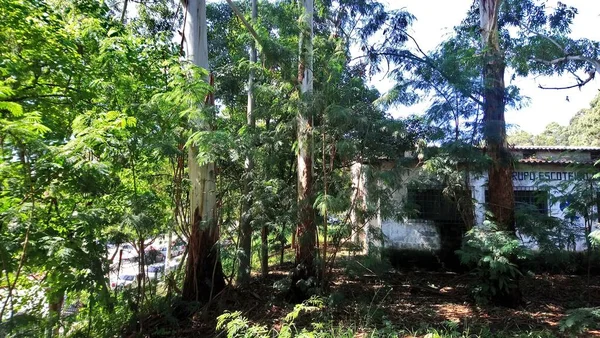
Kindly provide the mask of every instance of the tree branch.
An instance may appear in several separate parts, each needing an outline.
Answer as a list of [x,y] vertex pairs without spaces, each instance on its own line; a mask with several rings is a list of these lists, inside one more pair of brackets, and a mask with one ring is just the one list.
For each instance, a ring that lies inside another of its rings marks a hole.
[[592,69],[592,71],[588,72],[588,78],[585,80],[580,80],[578,77],[578,82],[577,84],[561,87],[545,87],[541,85],[537,85],[540,89],[555,90],[559,90],[575,88],[577,87],[580,88],[591,81],[591,80],[595,78],[595,73]]
[[555,65],[563,62],[572,61],[580,61],[590,63],[594,68],[596,72],[600,72],[600,61],[596,60],[580,55],[565,55],[564,57],[558,58],[551,60],[547,60],[535,58],[531,60],[549,65]]
[[236,15],[242,22],[245,27],[253,37],[255,39],[256,43],[264,47],[262,44],[258,34],[257,33],[254,29],[248,22],[237,6],[234,4],[232,0],[226,0],[226,1],[230,7],[234,12]]
[[61,98],[67,98],[68,96],[64,94],[44,94],[42,95],[25,96],[17,97],[10,97],[2,100],[2,101],[11,102],[19,102],[31,99],[48,98],[54,97]]
[[579,83],[572,85],[557,87],[545,87],[541,85],[537,85],[540,89],[557,90],[561,90],[575,88],[580,88],[588,83],[595,78],[595,74],[596,72],[600,73],[600,61],[596,60],[580,55],[566,55],[565,57],[553,59],[554,60],[546,60],[537,58],[531,59],[534,61],[546,64],[547,65],[556,65],[563,62],[572,61],[580,61],[588,63],[592,65],[594,69],[587,70],[588,78],[585,80],[581,80],[577,75],[576,78]]

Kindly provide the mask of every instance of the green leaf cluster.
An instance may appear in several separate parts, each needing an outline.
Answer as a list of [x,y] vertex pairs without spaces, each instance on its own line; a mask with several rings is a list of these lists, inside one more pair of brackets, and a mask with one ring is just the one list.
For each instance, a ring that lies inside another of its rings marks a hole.
[[473,286],[473,294],[478,302],[486,303],[495,297],[501,297],[510,295],[511,290],[518,287],[518,280],[523,273],[515,262],[525,259],[528,253],[516,237],[507,232],[497,230],[497,226],[487,220],[483,225],[475,227],[467,232],[461,249],[457,251],[462,264],[473,267],[479,277],[478,283]]

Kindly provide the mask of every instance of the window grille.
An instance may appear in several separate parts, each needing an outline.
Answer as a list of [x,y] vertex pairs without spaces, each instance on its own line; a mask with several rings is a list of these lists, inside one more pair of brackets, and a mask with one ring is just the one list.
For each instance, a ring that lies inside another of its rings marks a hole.
[[[549,210],[548,205],[549,196],[547,191],[541,191],[536,189],[536,187],[515,187],[514,194],[515,208],[532,206],[543,215],[548,215]],[[485,192],[485,202],[487,203],[489,200],[489,192],[487,189]]]
[[416,214],[410,217],[420,219],[436,221],[462,221],[459,213],[456,204],[445,197],[441,189],[408,189],[408,206],[410,210]]

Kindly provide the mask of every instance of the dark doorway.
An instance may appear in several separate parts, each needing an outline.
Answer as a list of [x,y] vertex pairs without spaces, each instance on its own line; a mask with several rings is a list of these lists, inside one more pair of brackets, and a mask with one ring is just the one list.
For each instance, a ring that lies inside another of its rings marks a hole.
[[[456,202],[444,195],[442,188],[430,188],[426,189],[408,189],[408,205],[414,213],[411,218],[421,219],[433,221],[438,229],[441,240],[441,246],[437,255],[444,268],[456,271],[461,269],[459,258],[455,253],[461,246],[463,237],[466,230],[466,226],[460,213]],[[470,196],[470,191],[464,193]]]

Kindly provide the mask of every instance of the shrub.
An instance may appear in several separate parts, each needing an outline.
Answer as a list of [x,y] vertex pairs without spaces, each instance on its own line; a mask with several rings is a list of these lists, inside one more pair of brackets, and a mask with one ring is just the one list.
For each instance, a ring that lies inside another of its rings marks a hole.
[[466,233],[461,250],[457,251],[462,263],[474,269],[480,279],[473,287],[473,294],[477,303],[486,303],[493,299],[499,300],[505,297],[512,295],[514,291],[518,289],[518,282],[522,273],[518,266],[515,262],[527,258],[528,250],[520,244],[519,240],[509,233],[498,230],[496,225],[487,220],[483,225],[475,227]]

